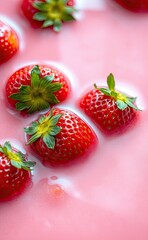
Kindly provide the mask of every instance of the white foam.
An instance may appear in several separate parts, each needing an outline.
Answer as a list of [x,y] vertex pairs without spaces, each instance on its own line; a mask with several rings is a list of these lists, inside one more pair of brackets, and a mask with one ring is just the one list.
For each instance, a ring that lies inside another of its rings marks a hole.
[[92,1],[88,0],[79,0],[81,1],[77,1],[77,8],[79,9],[83,9],[88,10],[86,9],[91,10],[101,10],[105,8],[105,1],[103,0],[96,0]]

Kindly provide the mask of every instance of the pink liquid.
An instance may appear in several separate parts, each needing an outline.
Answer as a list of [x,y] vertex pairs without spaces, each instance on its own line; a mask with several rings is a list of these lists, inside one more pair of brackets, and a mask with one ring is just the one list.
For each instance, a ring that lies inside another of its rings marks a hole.
[[[63,168],[46,168],[29,152],[29,158],[37,162],[33,180],[33,186],[22,195],[13,201],[0,205],[0,239],[7,240],[81,240],[148,240],[148,190],[148,162],[147,158],[148,154],[147,140],[148,136],[147,122],[148,118],[147,108],[148,96],[147,92],[148,36],[147,32],[148,24],[148,15],[138,15],[127,12],[114,5],[109,1],[94,1],[84,1],[80,0],[81,11],[77,22],[63,26],[62,31],[58,34],[45,30],[33,30],[19,10],[20,0],[5,0],[0,3],[1,19],[6,21],[15,28],[19,36],[21,45],[19,53],[8,62],[0,66],[1,85],[0,92],[0,142],[7,140],[11,141],[14,146],[26,151],[25,140],[23,128],[34,119],[37,115],[26,118],[20,116],[6,106],[3,91],[7,78],[18,68],[31,63],[54,63],[69,76],[73,90],[70,98],[60,106],[72,109],[85,119],[94,129],[100,141],[98,148],[82,163]],[[140,99],[139,104],[143,109],[140,120],[136,126],[125,134],[112,138],[106,138],[96,128],[77,108],[78,99],[95,81],[98,85],[105,84],[106,78],[111,71],[117,80],[117,88],[132,94]]]

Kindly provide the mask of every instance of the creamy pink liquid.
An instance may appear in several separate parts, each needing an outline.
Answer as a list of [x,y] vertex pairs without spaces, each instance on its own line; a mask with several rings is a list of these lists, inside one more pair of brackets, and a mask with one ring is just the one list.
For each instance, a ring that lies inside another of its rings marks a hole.
[[[33,186],[19,197],[11,202],[0,204],[0,239],[5,240],[100,240],[148,240],[148,149],[147,145],[148,133],[147,123],[148,119],[147,107],[148,97],[147,91],[148,79],[148,15],[139,15],[128,12],[111,3],[111,0],[105,1],[77,1],[81,8],[77,22],[65,25],[59,34],[46,30],[33,30],[20,11],[20,0],[5,0],[0,3],[0,19],[5,21],[15,28],[20,40],[20,49],[17,55],[8,62],[0,66],[1,85],[0,90],[0,143],[9,140],[16,147],[28,152],[29,159],[37,161],[33,179]],[[25,145],[25,137],[23,129],[26,125],[36,118],[37,114],[26,119],[8,108],[3,94],[5,83],[10,75],[19,68],[30,63],[53,63],[68,75],[72,85],[72,92],[70,98],[60,106],[71,109],[76,112],[91,125],[98,137],[100,142],[88,159],[82,163],[63,168],[46,168],[31,154]],[[141,117],[136,126],[123,135],[112,138],[106,138],[99,131],[77,107],[77,102],[80,96],[94,83],[105,85],[106,77],[112,71],[117,81],[117,88],[138,97],[138,104],[142,108]]]

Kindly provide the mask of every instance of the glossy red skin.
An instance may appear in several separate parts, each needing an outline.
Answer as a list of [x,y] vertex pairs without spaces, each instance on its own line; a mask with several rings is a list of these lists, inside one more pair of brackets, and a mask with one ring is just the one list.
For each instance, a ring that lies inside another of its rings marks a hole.
[[135,12],[148,12],[148,0],[112,0],[118,3],[120,5],[128,10]]
[[85,112],[86,115],[90,117],[99,128],[101,131],[108,135],[110,135],[123,132],[133,125],[136,120],[137,120],[138,116],[138,112],[132,108],[128,107],[124,110],[120,110],[117,106],[115,100],[109,96],[104,95],[102,92],[96,89],[94,89],[90,91],[81,99],[79,104],[81,109]]
[[[36,3],[36,0],[23,0],[22,3],[21,7],[22,11],[25,16],[29,21],[32,27],[37,28],[41,28],[41,27],[43,23],[33,19],[34,14],[39,11],[32,6],[32,5],[35,1]],[[71,7],[75,5],[75,1],[74,0],[70,0],[67,2],[67,6],[71,6]],[[39,1],[45,2],[45,0],[41,0]]]
[[[8,80],[6,84],[5,89],[6,97],[10,105],[14,108],[17,101],[10,98],[9,97],[11,94],[16,93],[17,93],[21,85],[29,85],[29,87],[31,83],[31,79],[30,75],[31,71],[34,66],[35,65],[29,65],[18,70],[14,73],[11,76]],[[62,84],[62,86],[60,90],[55,93],[54,94],[60,102],[63,102],[68,96],[70,92],[70,84],[68,78],[60,71],[54,67],[53,66],[45,65],[39,65],[41,73],[41,77],[43,77],[47,75],[54,75],[54,79],[53,82],[58,82]]]
[[15,32],[11,27],[0,21],[0,64],[1,64],[7,61],[13,57],[16,53],[18,51],[19,45],[19,41],[17,36]]
[[75,0],[68,0],[67,5],[68,6],[72,7],[75,6],[76,2],[75,4]]
[[[56,135],[55,140],[56,138],[56,144],[54,150],[48,148],[43,141],[41,137],[36,141],[30,145],[34,152],[38,155],[39,155],[41,160],[44,165],[49,166],[60,166],[67,165],[73,162],[79,161],[81,156],[87,156],[96,145],[97,141],[96,135],[90,127],[78,116],[72,112],[68,110],[64,110],[56,108],[55,108],[53,112],[53,115],[59,114],[63,114],[62,115],[59,120],[57,125],[61,127],[61,131],[60,133]],[[48,112],[46,115],[50,114]]]
[[23,169],[18,169],[13,166],[12,166],[10,161],[4,154],[0,152],[0,202],[2,201],[11,200],[17,196],[23,193],[27,187],[31,184],[31,174],[30,172]]

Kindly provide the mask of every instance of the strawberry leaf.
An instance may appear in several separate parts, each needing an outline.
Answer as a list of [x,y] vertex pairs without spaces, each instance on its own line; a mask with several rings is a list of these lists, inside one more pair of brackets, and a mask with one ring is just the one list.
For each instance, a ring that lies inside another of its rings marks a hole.
[[47,87],[49,92],[53,93],[56,92],[61,89],[62,85],[61,83],[56,82],[54,83],[53,83]]
[[[27,144],[30,144],[34,142],[39,138],[40,138],[42,134],[41,133],[37,133],[36,131],[36,133],[32,135]],[[26,130],[25,129],[25,131],[26,131]]]
[[71,15],[67,13],[64,13],[62,17],[62,20],[66,22],[74,21],[75,20],[74,16]]
[[55,104],[59,103],[59,102],[55,95],[53,94],[49,94],[48,96],[50,100],[50,101],[51,104]]
[[6,141],[8,142],[5,142],[4,147],[5,149],[6,147],[7,151],[12,151],[12,148],[10,142]]
[[37,87],[38,89],[40,82],[40,70],[38,65],[37,65],[32,69],[31,74],[31,87],[33,88]]
[[52,136],[56,136],[61,130],[62,129],[58,126],[52,126],[54,127],[50,127],[50,135]]
[[59,32],[60,31],[62,26],[62,22],[58,19],[57,18],[54,22],[54,26],[53,27],[54,31]]
[[[45,121],[46,117],[43,115],[39,118],[38,122],[39,120],[39,123],[36,123],[39,124],[40,123],[41,124]],[[32,127],[33,125],[33,124],[36,122],[32,122]]]
[[48,7],[48,6],[49,5],[44,2],[38,2],[40,1],[36,2],[37,1],[33,2],[33,7],[41,11],[47,11]]
[[99,90],[103,93],[108,96],[112,95],[111,94],[110,90],[105,88],[99,88]]
[[124,101],[120,100],[117,100],[116,102],[117,106],[120,110],[124,110],[127,106],[127,105]]
[[56,124],[57,124],[59,120],[62,115],[63,114],[56,114],[55,116],[51,116],[50,120],[49,118],[50,126],[56,126]]
[[63,0],[61,1],[65,4],[67,4],[68,0]]
[[31,135],[35,133],[38,126],[39,125],[38,122],[32,122],[32,125],[29,127],[25,128],[25,132],[29,135]]
[[43,21],[47,19],[47,13],[42,12],[38,12],[34,14],[33,19],[39,21]]
[[54,149],[55,145],[55,138],[52,136],[48,134],[46,134],[43,136],[43,140],[47,147],[51,149]]
[[30,161],[26,161],[25,164],[26,167],[31,168],[35,166],[35,162]]
[[17,111],[21,111],[27,109],[29,109],[29,105],[28,107],[25,102],[17,102],[16,105],[16,109]]
[[38,65],[35,65],[31,71],[31,76],[32,78],[34,74],[37,75],[38,78],[40,75],[40,70]]
[[42,25],[42,28],[45,28],[53,25],[54,23],[54,21],[52,20],[45,20]]
[[3,148],[0,144],[0,152],[3,153],[4,153],[3,150]]
[[136,101],[137,97],[127,97],[128,100],[133,103]]
[[127,97],[126,102],[126,104],[130,107],[136,110],[141,110],[136,106],[134,105],[132,101],[130,101]]
[[65,11],[66,13],[71,14],[75,12],[75,9],[71,7],[67,6],[65,6]]
[[115,91],[115,82],[113,74],[110,74],[107,78],[107,82],[109,90],[114,91]]
[[15,161],[12,159],[10,160],[12,165],[17,168],[19,169],[23,168],[22,167],[20,163]]
[[29,162],[25,161],[24,162],[22,161],[18,162],[12,159],[10,160],[12,165],[17,168],[19,169],[23,169],[29,171],[35,166],[35,162],[27,161]]
[[42,80],[50,82],[52,82],[53,79],[54,81],[54,76],[52,75],[49,76],[48,74],[47,76],[43,77]]

